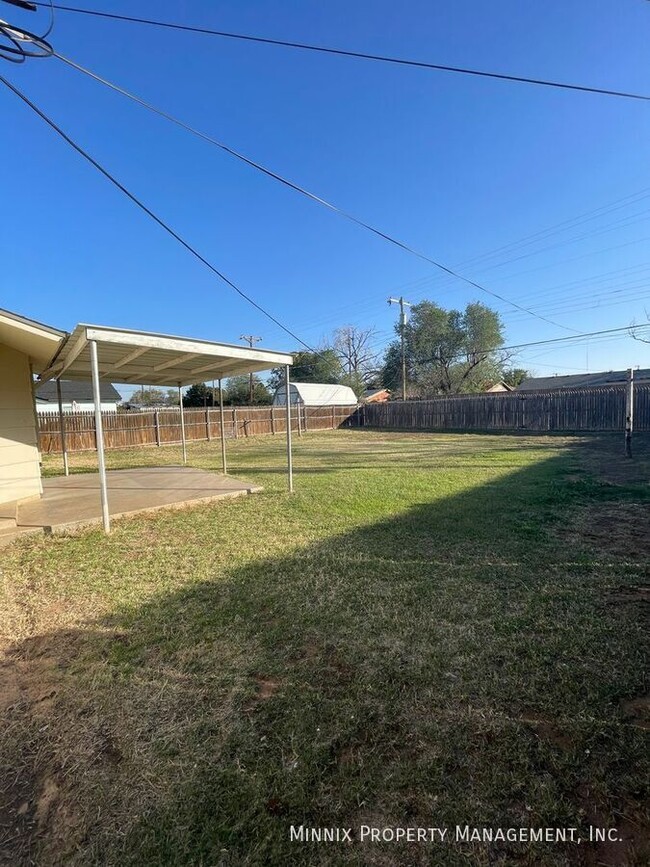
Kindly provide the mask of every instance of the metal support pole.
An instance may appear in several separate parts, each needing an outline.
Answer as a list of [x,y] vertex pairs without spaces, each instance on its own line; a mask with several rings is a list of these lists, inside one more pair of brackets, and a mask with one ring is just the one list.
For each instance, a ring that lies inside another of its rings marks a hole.
[[[286,419],[287,455],[288,489],[291,494],[293,491],[293,471],[292,448],[291,415],[290,375],[290,370],[289,365],[285,365],[285,383],[286,405]],[[300,411],[298,406],[298,412]]]
[[178,387],[180,414],[181,437],[183,461],[183,465],[187,464],[187,452],[186,439],[185,426],[184,413],[181,384],[179,382]]
[[101,402],[97,347],[96,340],[89,340],[92,380],[98,462],[103,529],[106,533],[110,533],[110,519],[108,501],[107,484],[104,449],[103,422],[101,412]]
[[625,454],[626,458],[632,458],[632,442],[634,414],[634,372],[631,367],[628,371],[628,377],[626,395],[626,408],[625,431]]
[[58,377],[56,383],[58,406],[62,455],[63,459],[64,472],[65,476],[69,476],[69,470],[67,449],[66,442],[65,422],[64,420],[62,398],[60,380]]
[[227,474],[226,452],[225,433],[225,420],[223,400],[223,395],[222,380],[219,378],[219,401],[220,413],[221,435],[222,470],[224,475]]

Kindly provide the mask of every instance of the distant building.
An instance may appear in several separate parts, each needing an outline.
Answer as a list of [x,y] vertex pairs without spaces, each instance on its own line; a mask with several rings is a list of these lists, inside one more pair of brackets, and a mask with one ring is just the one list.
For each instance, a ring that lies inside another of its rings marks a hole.
[[[61,380],[62,407],[65,413],[88,411],[94,411],[92,383],[84,381]],[[38,413],[58,413],[58,403],[56,381],[50,380],[38,388],[35,394],[35,405]],[[102,411],[116,411],[117,405],[121,400],[121,396],[111,383],[100,383],[100,389],[101,407]]]
[[361,396],[361,402],[366,403],[375,403],[388,401],[390,397],[390,390],[383,388],[378,388],[374,389],[366,389]]
[[[357,406],[358,401],[354,392],[350,387],[336,384],[304,383],[291,382],[290,387],[290,404],[310,407],[327,406]],[[273,399],[273,406],[286,406],[286,389],[284,385],[278,388]]]
[[[624,384],[627,380],[628,370],[613,371],[544,377],[532,377],[525,380],[518,386],[517,391],[549,391],[567,389],[579,389],[601,387],[611,385]],[[634,370],[634,383],[650,383],[650,368]]]
[[499,393],[510,392],[514,390],[512,386],[502,380],[490,386],[485,388],[484,391],[486,393]]

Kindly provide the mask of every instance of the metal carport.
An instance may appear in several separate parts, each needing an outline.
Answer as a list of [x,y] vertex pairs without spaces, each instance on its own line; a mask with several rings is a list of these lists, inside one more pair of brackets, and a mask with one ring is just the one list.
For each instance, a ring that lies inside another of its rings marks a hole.
[[[289,354],[162,334],[86,324],[79,324],[63,343],[50,365],[39,375],[39,382],[62,378],[92,380],[93,388],[103,526],[106,532],[110,532],[110,521],[99,388],[102,378],[137,385],[177,386],[179,393],[183,463],[187,462],[187,456],[181,387],[210,379],[219,380],[222,432],[224,428],[221,382],[224,377],[265,371],[277,367],[285,367],[285,388],[290,386],[290,368],[294,358]],[[291,405],[287,402],[287,470],[289,491],[293,491],[293,475],[291,441]],[[65,470],[67,475],[67,458],[61,405],[59,401]],[[223,472],[227,472],[225,438],[221,435]]]

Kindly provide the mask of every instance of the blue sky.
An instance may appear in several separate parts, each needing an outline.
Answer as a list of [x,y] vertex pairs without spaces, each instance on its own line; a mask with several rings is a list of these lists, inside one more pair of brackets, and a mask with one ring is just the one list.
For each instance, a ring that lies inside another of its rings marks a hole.
[[[52,39],[57,50],[498,292],[569,328],[588,332],[643,321],[650,308],[650,107],[645,103],[375,64],[58,13]],[[390,337],[397,311],[385,303],[389,293],[459,308],[478,298],[502,312],[508,344],[566,336],[571,332],[513,310],[357,228],[50,58],[2,68],[4,73],[219,268],[311,345],[320,345],[337,326],[350,323],[377,329],[377,349]],[[87,321],[235,342],[243,332],[262,335],[264,347],[292,350],[295,342],[211,275],[100,176],[6,90],[1,89],[4,224],[0,305],[66,329]],[[77,5],[243,32],[646,93],[650,93],[650,68],[647,62],[650,4],[633,0],[592,0],[407,2],[217,2],[213,0],[143,2],[81,0]],[[650,346],[624,337],[575,346],[524,350],[516,362],[544,374],[650,365]],[[527,245],[508,248],[486,260],[470,260],[582,215],[589,215]],[[5,7],[3,15],[36,28],[36,18]]]

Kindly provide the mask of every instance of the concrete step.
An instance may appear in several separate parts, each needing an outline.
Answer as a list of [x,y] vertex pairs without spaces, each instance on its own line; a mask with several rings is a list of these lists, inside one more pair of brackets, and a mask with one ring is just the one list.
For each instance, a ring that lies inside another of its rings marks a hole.
[[17,526],[15,517],[6,517],[0,516],[0,531],[4,529],[13,528]]
[[9,544],[19,538],[28,535],[44,535],[44,527],[17,527],[14,522],[14,527],[0,527],[0,548]]

